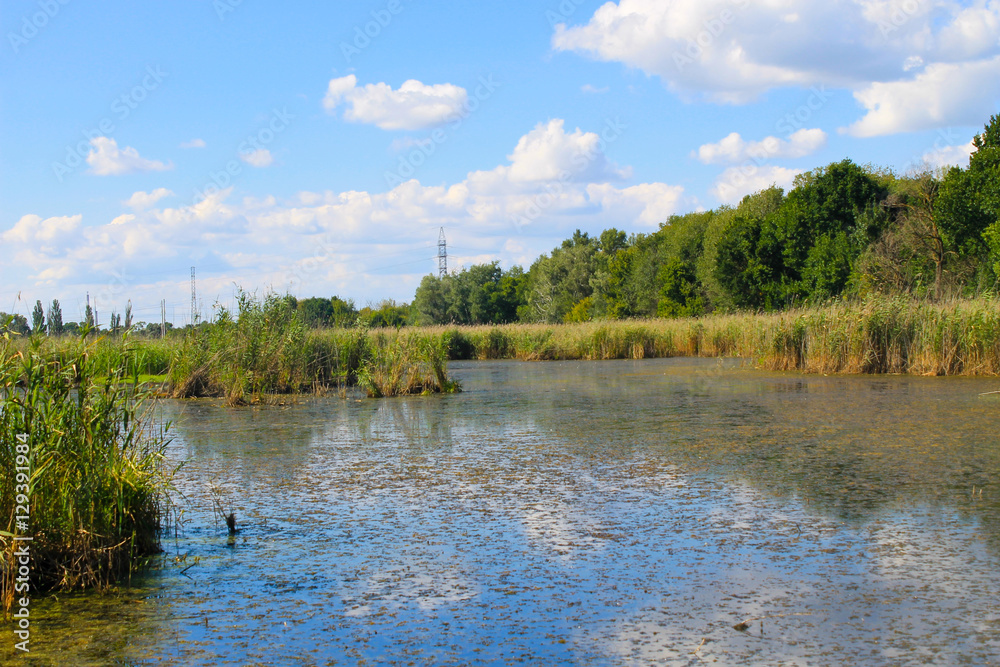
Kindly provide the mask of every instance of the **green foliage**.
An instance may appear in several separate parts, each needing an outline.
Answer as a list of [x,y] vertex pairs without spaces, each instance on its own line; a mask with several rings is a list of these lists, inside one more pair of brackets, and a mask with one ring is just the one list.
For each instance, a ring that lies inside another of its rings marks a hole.
[[62,335],[64,330],[61,307],[58,299],[54,299],[50,306],[47,318],[47,327],[49,335],[54,336],[58,336]]
[[657,313],[658,317],[688,317],[701,315],[705,309],[704,299],[699,293],[695,271],[690,265],[677,258],[673,258],[661,267],[660,275],[661,287]]
[[355,325],[359,315],[353,301],[334,296],[329,299],[314,297],[296,301],[294,306],[298,313],[300,318],[305,325],[312,328],[329,327],[347,327]]
[[17,314],[9,314],[0,312],[0,336],[5,335],[11,335],[22,336],[30,333],[30,329],[27,320],[24,316]]
[[44,311],[40,300],[37,300],[32,314],[32,333],[38,335],[44,334],[46,330]]
[[493,262],[488,264],[474,265],[457,273],[438,278],[432,275],[425,276],[416,292],[413,305],[418,323],[425,325],[452,323],[459,324],[491,324],[515,321],[518,317],[518,308],[524,305],[525,276],[521,267],[514,267],[506,272],[501,269],[499,262]]
[[[107,587],[127,577],[142,564],[142,557],[158,552],[158,534],[164,514],[169,479],[162,467],[165,439],[150,421],[150,393],[131,381],[130,372],[135,348],[127,337],[118,340],[122,362],[110,370],[99,365],[96,342],[66,340],[57,351],[42,348],[40,338],[19,346],[6,339],[0,341],[0,497],[1,527],[6,534],[18,532],[14,521],[16,497],[27,488],[30,497],[33,568],[32,586],[42,590]],[[10,602],[12,540],[0,537],[5,601]],[[30,474],[27,480],[16,477],[19,443],[28,451]]]
[[564,317],[564,322],[569,323],[576,323],[589,321],[593,319],[593,305],[594,301],[593,297],[586,297],[577,303]]

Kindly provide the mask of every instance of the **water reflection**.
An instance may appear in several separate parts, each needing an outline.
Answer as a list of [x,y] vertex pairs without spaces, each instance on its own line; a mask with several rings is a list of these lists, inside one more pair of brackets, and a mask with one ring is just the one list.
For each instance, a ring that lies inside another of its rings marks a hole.
[[[996,383],[965,379],[821,377],[751,373],[734,362],[665,360],[640,362],[455,365],[466,391],[456,396],[385,400],[304,399],[285,408],[229,410],[214,402],[169,403],[163,408],[176,423],[171,459],[188,460],[177,481],[188,502],[184,535],[168,542],[163,564],[130,599],[107,602],[100,617],[78,618],[58,604],[38,602],[50,630],[39,630],[40,664],[74,664],[66,650],[89,659],[98,654],[76,640],[85,634],[122,662],[171,664],[508,663],[559,664],[724,663],[984,662],[1000,652],[1000,615],[993,604],[1000,594],[1000,499],[996,403],[978,395]],[[237,512],[242,530],[231,545],[211,508],[217,495]],[[115,633],[102,618],[128,629]]]

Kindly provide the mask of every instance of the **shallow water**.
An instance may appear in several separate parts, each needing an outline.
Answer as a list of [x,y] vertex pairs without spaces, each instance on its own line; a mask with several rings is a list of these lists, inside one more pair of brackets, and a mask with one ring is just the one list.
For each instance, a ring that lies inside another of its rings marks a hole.
[[[375,400],[305,398],[287,407],[229,409],[214,401],[168,402],[162,412],[174,422],[170,459],[186,462],[176,478],[185,509],[181,533],[163,543],[167,553],[139,587],[112,598],[89,595],[32,601],[32,664],[88,665],[581,664],[990,664],[1000,652],[1000,399],[979,394],[999,388],[996,380],[894,377],[824,377],[742,371],[735,362],[673,359],[635,362],[467,363],[451,365],[466,391],[454,396]],[[213,510],[215,501],[236,512],[241,531],[233,540]]]

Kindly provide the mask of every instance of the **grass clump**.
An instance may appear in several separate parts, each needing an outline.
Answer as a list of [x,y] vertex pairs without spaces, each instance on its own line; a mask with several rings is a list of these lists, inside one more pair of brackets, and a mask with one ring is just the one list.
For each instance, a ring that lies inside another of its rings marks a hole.
[[368,396],[376,398],[416,394],[453,393],[460,390],[459,383],[447,378],[447,367],[449,343],[446,336],[431,336],[397,332],[393,335],[386,332],[378,332],[366,338],[367,345],[357,376],[359,385],[366,390]]
[[[164,431],[155,429],[150,416],[152,394],[127,376],[135,349],[127,338],[121,344],[122,363],[111,371],[101,366],[97,342],[86,342],[86,331],[81,339],[65,343],[58,358],[46,353],[37,339],[26,345],[17,345],[5,338],[0,340],[0,544],[0,597],[6,612],[14,596],[14,535],[32,535],[31,591],[106,588],[127,579],[145,563],[145,557],[159,552],[159,533],[165,513],[169,477],[163,469]],[[26,500],[30,511],[26,527],[15,520],[21,502]],[[17,475],[19,466],[31,470]]]
[[418,393],[453,392],[459,385],[447,379],[448,344],[441,338],[384,329],[370,330],[366,328],[311,330],[304,325],[289,300],[271,293],[262,299],[240,291],[236,315],[220,308],[214,323],[191,331],[175,351],[168,378],[174,397],[223,396],[230,406],[269,402],[279,394],[326,391],[359,384],[371,397],[385,397]]

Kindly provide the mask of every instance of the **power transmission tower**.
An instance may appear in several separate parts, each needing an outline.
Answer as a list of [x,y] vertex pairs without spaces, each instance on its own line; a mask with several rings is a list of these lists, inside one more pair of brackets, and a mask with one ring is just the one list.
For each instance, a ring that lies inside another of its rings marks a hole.
[[196,270],[193,265],[191,268],[191,320],[192,326],[197,325],[198,313],[196,294]]
[[443,227],[441,227],[438,242],[438,258],[439,278],[444,278],[447,274],[447,247],[445,235]]

